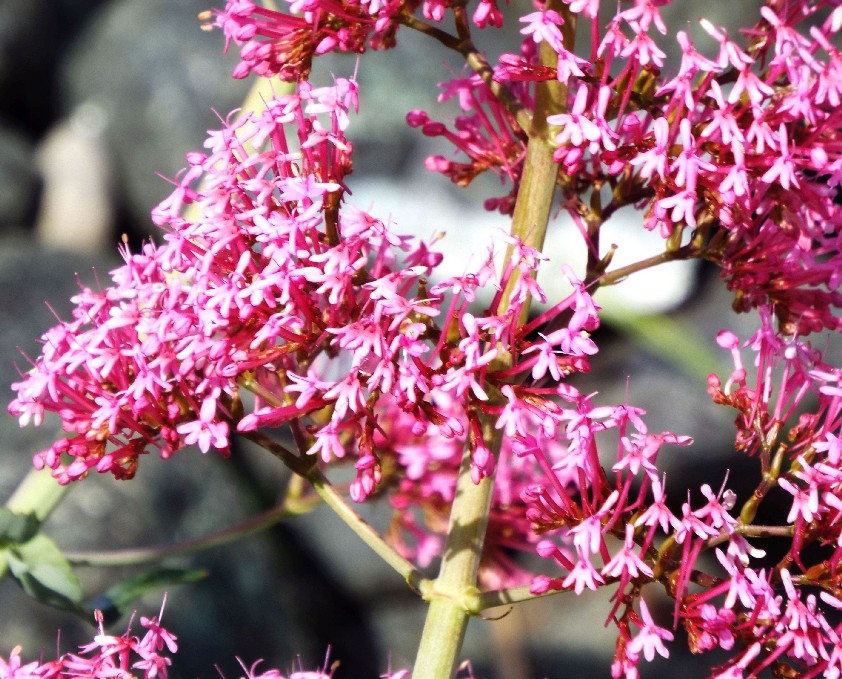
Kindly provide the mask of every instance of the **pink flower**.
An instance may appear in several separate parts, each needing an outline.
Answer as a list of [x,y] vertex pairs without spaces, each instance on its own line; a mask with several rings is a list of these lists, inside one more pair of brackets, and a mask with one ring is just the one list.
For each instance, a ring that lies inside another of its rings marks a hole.
[[786,522],[793,523],[797,520],[802,520],[808,523],[812,521],[815,515],[819,513],[820,509],[818,492],[815,486],[804,488],[800,488],[786,478],[782,478],[778,480],[778,485],[793,496],[793,501]]
[[494,0],[480,0],[478,5],[471,18],[479,28],[484,28],[489,25],[499,28],[503,26],[503,16]]
[[650,25],[654,23],[660,33],[667,34],[667,28],[662,18],[658,7],[669,4],[669,0],[635,0],[635,6],[620,13],[619,16],[629,23],[635,22],[641,31],[645,32],[649,30]]
[[728,590],[723,606],[727,609],[733,609],[735,603],[739,600],[742,606],[749,610],[753,610],[757,602],[757,598],[750,582],[743,572],[745,569],[742,563],[734,559],[732,555],[725,555],[718,547],[715,551],[717,558],[729,575]]
[[720,491],[719,495],[715,495],[708,484],[703,484],[700,488],[701,492],[708,499],[708,504],[696,510],[694,514],[700,518],[709,522],[712,528],[722,529],[729,533],[738,525],[738,521],[728,513],[734,507],[736,500],[736,495],[730,490]]
[[560,585],[564,588],[572,588],[578,596],[580,595],[586,587],[591,590],[596,590],[600,584],[604,584],[603,578],[594,567],[587,556],[577,549],[578,558],[572,570],[564,579]]
[[688,226],[692,227],[696,225],[696,208],[698,197],[696,191],[687,189],[661,199],[656,204],[655,209],[656,213],[665,223],[662,233],[666,235],[672,232],[676,224],[684,223]]
[[206,398],[203,402],[198,420],[178,425],[176,431],[183,436],[185,445],[197,444],[202,452],[206,454],[211,446],[223,452],[228,449],[228,423],[216,421],[216,398]]
[[656,173],[661,179],[665,178],[668,157],[667,152],[669,141],[669,124],[665,118],[657,118],[652,125],[654,136],[654,144],[652,148],[634,157],[629,163],[634,166],[642,166],[639,171],[641,177],[648,178]]
[[518,20],[527,25],[519,31],[524,35],[531,36],[535,43],[545,42],[558,52],[564,51],[563,41],[559,28],[564,22],[561,16],[554,9],[534,12],[523,16]]
[[660,525],[662,531],[666,533],[669,532],[670,527],[675,531],[679,530],[682,526],[681,522],[669,509],[666,505],[666,497],[663,484],[659,479],[652,479],[652,490],[654,497],[654,502],[649,504],[645,512],[638,517],[634,524],[635,526],[646,525],[653,528]]
[[652,569],[638,554],[634,540],[634,527],[631,523],[625,526],[625,536],[623,548],[614,555],[608,563],[601,570],[602,575],[609,577],[620,577],[623,584],[630,579],[639,577],[640,575],[649,576],[653,575]]
[[554,140],[561,146],[568,144],[574,147],[580,147],[587,146],[593,154],[601,149],[614,150],[616,146],[614,139],[616,135],[604,122],[600,121],[600,115],[604,113],[610,92],[607,88],[600,88],[595,114],[596,120],[592,120],[585,112],[590,111],[588,101],[590,94],[590,89],[584,83],[578,87],[573,105],[569,113],[550,115],[547,119],[548,124],[562,128]]
[[572,13],[582,13],[586,16],[592,19],[596,18],[598,16],[599,8],[599,0],[564,0]]
[[[631,21],[630,25],[634,35],[630,42],[623,47],[620,51],[620,55],[624,57],[631,57],[644,66],[651,62],[659,67],[663,67],[666,54],[661,50],[644,29],[637,22]],[[619,16],[623,16],[622,12]]]
[[836,468],[842,458],[842,436],[838,436],[830,432],[826,432],[824,441],[814,443],[814,449],[818,452],[824,452],[827,456],[827,462]]
[[[518,184],[524,157],[525,144],[519,132],[519,126],[509,110],[495,96],[478,75],[460,77],[441,84],[443,91],[439,98],[441,102],[457,97],[462,114],[457,120],[457,129],[452,131],[442,123],[431,121],[425,112],[414,111],[407,115],[407,123],[413,127],[420,127],[426,136],[443,136],[468,158],[467,162],[452,161],[442,156],[430,156],[424,165],[430,170],[443,173],[459,186],[465,186],[471,183],[476,176],[488,170],[495,172],[504,181],[512,182],[512,191],[505,197],[486,201],[486,209],[498,209],[510,215],[514,205],[513,198]],[[525,105],[532,101],[524,83],[510,82],[509,86],[515,97],[522,98]],[[498,77],[504,74],[498,69]]]
[[779,144],[779,154],[772,165],[761,178],[762,181],[771,184],[777,182],[785,190],[789,190],[791,185],[797,187],[799,186],[798,180],[794,170],[795,168],[792,156],[789,150],[789,145],[787,137],[787,130],[782,122],[779,127],[779,132],[778,136]]
[[717,535],[718,531],[710,526],[709,523],[702,518],[697,511],[691,511],[689,501],[682,504],[682,510],[683,516],[681,520],[681,526],[675,534],[677,544],[683,544],[688,537],[692,539],[693,535],[702,540],[706,540]]
[[148,629],[142,640],[131,634],[131,627],[121,636],[108,635],[104,633],[101,611],[96,611],[95,616],[99,625],[93,642],[81,647],[78,654],[67,653],[55,660],[42,663],[32,662],[24,665],[20,660],[20,646],[12,649],[8,662],[0,656],[0,676],[4,679],[70,679],[84,675],[93,679],[111,679],[118,676],[131,676],[134,669],[142,670],[143,679],[167,679],[171,659],[161,653],[165,646],[170,653],[176,652],[175,636],[160,626],[159,618],[141,618],[142,625]]
[[[375,22],[369,12],[382,13],[385,20],[388,10],[374,0],[364,5],[352,5],[340,6],[327,0],[323,2],[291,3],[291,15],[268,9],[247,0],[228,0],[225,10],[216,12],[214,25],[222,29],[226,37],[226,52],[232,41],[240,46],[240,61],[233,74],[235,78],[245,78],[251,71],[266,77],[277,74],[287,81],[305,79],[309,73],[314,56],[332,51],[349,52],[361,52],[365,50],[367,38],[372,35],[370,45],[379,46],[391,27],[391,21]],[[306,4],[306,9],[301,16],[293,16],[300,13]],[[203,13],[202,18],[211,18],[209,13]]]
[[41,676],[39,663],[34,661],[24,665],[21,660],[20,654],[22,649],[21,646],[15,646],[10,653],[8,662],[0,656],[0,678],[5,679],[34,679]]
[[654,658],[656,653],[665,658],[669,657],[669,652],[662,642],[667,641],[673,641],[673,634],[665,629],[656,625],[653,620],[644,600],[640,598],[640,615],[643,623],[640,627],[639,633],[627,644],[627,652],[631,658],[636,658],[642,653],[645,659],[651,662]]

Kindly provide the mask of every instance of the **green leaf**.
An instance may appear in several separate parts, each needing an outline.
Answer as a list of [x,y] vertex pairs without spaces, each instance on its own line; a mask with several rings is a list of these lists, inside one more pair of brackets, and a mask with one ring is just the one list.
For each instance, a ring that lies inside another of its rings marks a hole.
[[0,510],[0,545],[11,543],[22,543],[26,542],[35,536],[38,531],[40,524],[38,517],[33,512],[21,513],[15,512],[3,506]]
[[55,543],[45,535],[39,534],[24,543],[10,546],[7,551],[7,559],[10,572],[28,594],[42,603],[78,613],[83,612],[80,604],[83,594],[80,582],[69,563]]
[[207,576],[207,570],[194,569],[160,568],[133,576],[114,585],[90,602],[87,609],[101,611],[105,625],[113,623],[129,610],[134,602],[149,591],[166,588],[170,586],[184,584],[197,581]]

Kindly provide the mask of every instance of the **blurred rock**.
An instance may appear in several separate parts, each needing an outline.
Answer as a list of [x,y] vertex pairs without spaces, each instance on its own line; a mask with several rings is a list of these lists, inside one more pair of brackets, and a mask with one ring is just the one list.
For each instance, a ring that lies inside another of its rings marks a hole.
[[107,120],[105,136],[112,148],[129,207],[135,219],[142,227],[149,224],[149,210],[170,192],[171,186],[157,174],[172,178],[185,163],[184,153],[201,147],[207,129],[219,125],[212,106],[223,116],[241,103],[249,84],[230,78],[235,62],[232,54],[226,59],[221,56],[224,41],[221,32],[206,33],[201,30],[197,14],[209,6],[208,0],[115,0],[102,8],[86,31],[78,37],[61,72],[61,87],[66,110],[72,110],[82,103],[92,104],[102,110]]
[[0,124],[0,231],[7,231],[13,228],[18,228],[29,221],[35,204],[38,186],[38,178],[33,166],[33,149],[31,143],[23,133],[9,127]]
[[69,119],[54,126],[39,146],[36,157],[43,183],[36,228],[37,237],[43,245],[82,253],[99,251],[113,245],[114,210],[112,194],[112,165],[102,138],[106,120],[103,112],[94,105],[82,105]]
[[55,94],[55,73],[67,47],[93,10],[109,0],[0,0],[0,118],[12,121],[22,129],[26,129],[39,136],[58,116],[59,102]]

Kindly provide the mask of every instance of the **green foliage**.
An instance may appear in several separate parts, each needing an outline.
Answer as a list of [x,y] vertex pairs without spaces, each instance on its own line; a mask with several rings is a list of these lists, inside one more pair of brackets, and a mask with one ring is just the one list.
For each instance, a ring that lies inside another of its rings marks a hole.
[[24,542],[7,545],[0,553],[7,563],[11,574],[28,594],[40,602],[87,616],[81,605],[83,591],[78,578],[68,561],[53,540],[42,534],[38,534]]
[[113,623],[124,614],[130,611],[135,601],[148,592],[173,586],[197,581],[206,577],[207,571],[200,569],[161,568],[133,576],[114,585],[90,602],[88,606],[89,611],[98,610],[102,612],[103,620],[106,625]]
[[0,510],[0,546],[4,547],[10,544],[25,543],[37,534],[40,524],[38,517],[33,512],[23,513],[15,512],[3,506]]

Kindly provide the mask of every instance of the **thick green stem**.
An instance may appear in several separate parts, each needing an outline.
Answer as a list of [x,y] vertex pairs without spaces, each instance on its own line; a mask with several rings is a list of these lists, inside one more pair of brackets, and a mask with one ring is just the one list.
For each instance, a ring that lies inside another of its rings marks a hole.
[[468,622],[469,615],[459,602],[437,595],[431,599],[413,673],[413,679],[439,679],[454,677]]
[[[427,597],[430,605],[413,672],[413,679],[446,679],[454,676],[470,614],[467,598],[477,592],[477,577],[488,520],[493,488],[493,477],[486,477],[478,484],[474,484],[470,476],[471,454],[467,448],[462,459],[456,493],[452,509],[443,559],[439,575]],[[498,449],[501,436],[493,436]],[[489,421],[485,429],[492,429]]]
[[[536,90],[535,111],[527,130],[529,137],[523,171],[512,221],[511,233],[529,246],[539,251],[543,249],[550,213],[556,189],[559,166],[553,159],[554,148],[551,142],[547,116],[565,110],[567,97],[567,86],[557,81],[540,82]],[[547,9],[553,9],[561,13],[565,20],[563,31],[566,48],[572,50],[575,30],[575,18],[559,0],[552,0],[547,5]],[[541,63],[555,68],[558,54],[546,43],[542,43],[540,49]],[[501,308],[506,307],[517,278],[513,276],[504,292]],[[526,323],[530,309],[528,301],[522,308],[520,323]],[[510,247],[506,257],[512,253]]]
[[24,478],[7,501],[6,506],[9,510],[19,514],[33,513],[42,524],[52,512],[69,489],[68,485],[61,486],[52,476],[49,469],[39,470],[32,469]]
[[[493,476],[484,478],[478,485],[471,480],[471,452],[466,449],[462,460],[440,572],[427,599],[430,605],[413,672],[413,679],[449,679],[455,675],[469,617],[477,612],[474,607],[479,590],[477,578],[489,516],[493,491]],[[535,113],[527,130],[529,137],[525,161],[510,232],[535,249],[542,250],[557,182],[558,166],[553,160],[553,150],[546,121],[546,116],[564,109],[567,97],[566,88],[557,82],[539,83],[536,93]],[[494,429],[492,417],[486,417],[483,424],[483,435],[486,443],[496,456],[502,440],[501,432]],[[571,50],[574,30],[573,18],[560,0],[553,0],[547,5],[562,13],[566,22],[565,40]],[[507,305],[517,277],[511,276],[497,312],[502,313]],[[554,51],[545,44],[541,48],[541,60],[546,65],[554,65],[557,57]],[[528,304],[524,306],[520,321],[525,322],[529,312]],[[500,356],[497,361],[511,364],[511,356]]]

